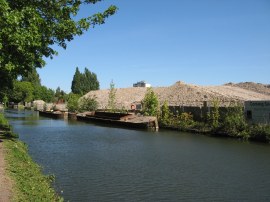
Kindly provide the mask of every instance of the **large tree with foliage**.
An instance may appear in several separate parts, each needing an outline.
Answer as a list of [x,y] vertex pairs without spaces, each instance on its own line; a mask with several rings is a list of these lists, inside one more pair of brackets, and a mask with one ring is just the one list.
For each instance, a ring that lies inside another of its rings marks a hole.
[[14,85],[13,83],[14,88],[12,92],[11,93],[10,97],[10,101],[19,102],[28,102],[32,101],[33,97],[33,94],[34,90],[33,86],[30,82],[22,81],[14,81]]
[[99,88],[99,82],[97,78],[97,75],[93,72],[90,71],[86,68],[85,67],[84,74],[84,81],[85,79],[83,91],[86,93],[92,90],[98,90]]
[[98,90],[99,88],[99,82],[96,74],[90,71],[86,68],[85,67],[84,73],[82,73],[80,72],[78,67],[77,67],[73,78],[71,87],[72,93],[77,94],[83,95],[83,94],[87,93],[92,90]]
[[20,74],[22,76],[26,75],[34,69],[32,68],[43,67],[45,64],[44,57],[48,57],[52,58],[57,53],[53,45],[57,45],[65,49],[67,46],[67,42],[73,40],[75,36],[81,35],[91,27],[104,23],[106,18],[114,14],[117,9],[115,6],[111,6],[104,11],[84,18],[80,18],[76,15],[79,13],[80,8],[83,4],[91,5],[99,2],[103,0],[48,0],[44,1],[38,0],[1,0],[0,3],[0,91],[7,86],[11,86],[12,80],[17,78]]
[[57,102],[61,101],[59,102],[64,102],[66,98],[66,94],[62,89],[61,91],[60,87],[56,87],[58,88],[56,89],[54,97],[55,97],[55,101]]
[[34,88],[34,99],[37,100],[42,100],[46,102],[52,102],[54,101],[54,97],[55,93],[54,90],[51,89],[46,87],[47,86],[38,86]]
[[30,70],[26,75],[23,75],[21,81],[26,81],[32,83],[32,84],[34,87],[34,88],[38,86],[41,86],[41,80],[37,71],[34,67],[31,72]]
[[71,86],[72,93],[76,94],[80,94],[81,96],[82,92],[81,88],[82,82],[82,76],[80,72],[78,67],[76,67],[75,74],[74,74]]

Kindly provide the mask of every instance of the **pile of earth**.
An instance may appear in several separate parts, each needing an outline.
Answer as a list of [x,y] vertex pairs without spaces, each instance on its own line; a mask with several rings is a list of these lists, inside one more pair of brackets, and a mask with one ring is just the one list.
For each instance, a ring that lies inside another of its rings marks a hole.
[[270,84],[265,84],[250,82],[243,82],[239,83],[235,83],[237,84],[232,83],[228,83],[224,85],[231,86],[242,88],[247,90],[256,92],[267,95],[270,95]]
[[[230,83],[228,84],[217,86],[202,86],[190,84],[186,84],[180,81],[169,87],[154,87],[152,88],[157,95],[161,105],[166,100],[170,106],[203,106],[204,101],[211,103],[215,100],[219,100],[220,106],[228,106],[232,102],[238,102],[242,103],[248,100],[270,100],[270,90],[269,85],[257,84],[250,82],[235,84]],[[120,88],[116,89],[116,96],[115,96],[117,108],[122,109],[130,109],[132,103],[141,103],[147,91],[147,88],[139,87],[133,87],[131,88]],[[96,97],[99,104],[99,108],[106,109],[108,105],[108,101],[110,89],[103,90],[91,91],[83,96],[88,97]]]

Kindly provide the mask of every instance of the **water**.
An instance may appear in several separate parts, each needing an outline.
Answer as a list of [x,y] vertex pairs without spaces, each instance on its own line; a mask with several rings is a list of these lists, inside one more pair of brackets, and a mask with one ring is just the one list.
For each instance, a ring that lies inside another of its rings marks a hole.
[[46,174],[54,174],[56,178],[55,187],[58,193],[63,196],[66,201],[270,201],[270,145],[244,142],[229,139],[209,137],[172,131],[165,131],[155,132],[131,130],[101,126],[87,123],[72,121],[56,120],[40,117],[35,112],[27,111],[7,111],[6,113],[15,131],[20,134],[20,139],[28,144],[30,153],[34,160],[42,166]]

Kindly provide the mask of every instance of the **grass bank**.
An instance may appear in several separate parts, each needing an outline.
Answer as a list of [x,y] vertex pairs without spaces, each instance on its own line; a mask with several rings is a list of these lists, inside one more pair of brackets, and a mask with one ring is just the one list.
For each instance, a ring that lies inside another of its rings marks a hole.
[[0,113],[0,120],[2,120],[0,126],[0,139],[1,139],[5,149],[5,156],[7,167],[7,172],[10,176],[14,182],[13,187],[15,196],[13,197],[14,201],[51,201],[49,202],[58,201],[63,201],[63,198],[59,197],[51,186],[52,181],[53,183],[54,177],[52,176],[46,176],[42,174],[42,171],[40,166],[34,162],[28,153],[28,149],[26,144],[22,142],[15,138],[16,136],[9,127],[7,127],[8,121],[4,119],[3,114]]
[[40,166],[35,163],[29,155],[27,147],[24,143],[18,140],[10,139],[5,139],[3,143],[6,150],[6,154],[7,168],[9,174],[14,181],[15,191],[15,198],[14,196],[15,201],[62,201],[64,200],[57,195],[54,190],[51,186],[53,180],[53,176],[45,176],[42,174]]

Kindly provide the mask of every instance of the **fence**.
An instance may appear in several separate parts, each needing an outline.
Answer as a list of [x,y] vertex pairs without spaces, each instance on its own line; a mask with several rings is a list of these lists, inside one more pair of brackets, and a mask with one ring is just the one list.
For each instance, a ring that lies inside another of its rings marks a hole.
[[[196,121],[202,121],[206,120],[207,114],[208,113],[210,113],[214,108],[213,106],[209,106],[206,105],[202,106],[169,106],[170,111],[175,115],[186,112],[186,113],[190,113],[193,115],[193,119]],[[221,118],[225,116],[228,112],[230,108],[230,107],[221,106],[220,108],[219,106],[219,113]]]

